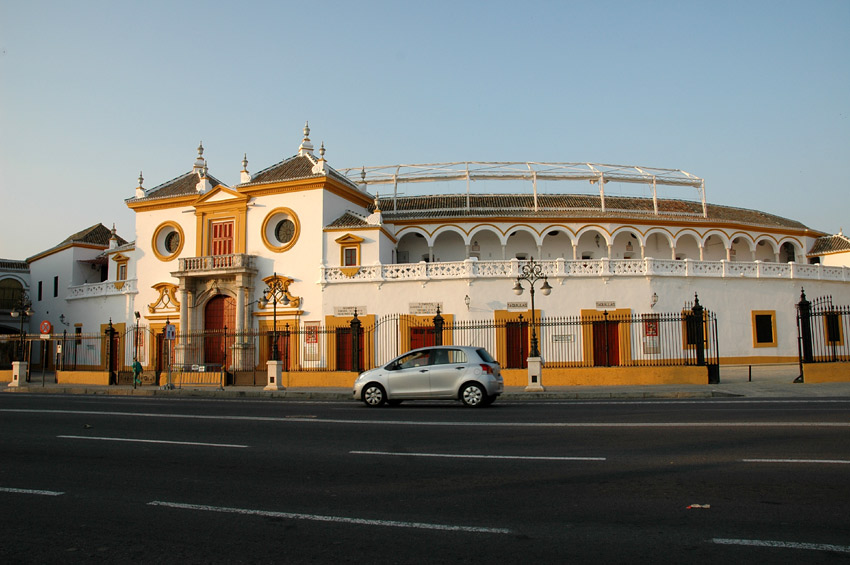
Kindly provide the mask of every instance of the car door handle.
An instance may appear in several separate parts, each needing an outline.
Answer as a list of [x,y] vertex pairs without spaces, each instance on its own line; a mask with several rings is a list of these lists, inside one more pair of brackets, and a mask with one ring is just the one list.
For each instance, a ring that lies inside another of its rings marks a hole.
[[421,373],[425,373],[429,370],[425,369],[420,369],[419,373],[420,372]]
[[463,366],[459,366],[454,368],[457,370],[464,370],[464,367]]

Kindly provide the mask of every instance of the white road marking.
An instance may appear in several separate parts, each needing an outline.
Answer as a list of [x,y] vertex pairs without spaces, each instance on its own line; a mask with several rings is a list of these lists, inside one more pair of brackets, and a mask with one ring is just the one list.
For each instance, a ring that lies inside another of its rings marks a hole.
[[838,428],[850,428],[850,422],[819,422],[779,421],[757,422],[722,422],[716,421],[694,422],[653,422],[635,423],[613,422],[509,422],[476,421],[472,422],[448,421],[376,420],[337,419],[305,417],[278,417],[172,414],[133,412],[71,410],[15,409],[0,409],[0,412],[17,413],[83,415],[100,416],[118,416],[147,418],[231,421],[275,422],[284,423],[317,423],[350,425],[409,426],[435,427],[442,426],[469,427],[540,428],[712,428],[720,427],[741,428],[813,428],[817,427]]
[[819,464],[850,464],[850,460],[830,460],[808,459],[742,459],[742,462],[757,463],[796,463]]
[[193,442],[181,441],[159,440],[131,438],[100,437],[94,436],[59,435],[58,434],[57,438],[72,439],[98,440],[103,441],[129,442],[164,444],[216,447],[239,448],[247,448],[247,445],[233,444],[221,444],[215,443]]
[[3,487],[0,487],[0,492],[12,493],[17,494],[26,494],[48,496],[59,496],[64,494],[64,492],[53,491],[43,490],[23,489]]
[[850,546],[846,546],[827,544],[804,543],[766,540],[727,539],[722,538],[716,538],[711,541],[716,544],[729,545],[740,545],[760,547],[781,548],[827,551],[846,553],[850,553]]
[[349,454],[362,455],[406,456],[417,457],[448,458],[469,459],[496,459],[519,460],[567,461],[606,461],[605,457],[580,457],[558,456],[522,456],[500,455],[483,455],[461,454],[414,453],[400,452],[369,451],[350,451]]
[[252,509],[235,508],[157,501],[151,501],[148,505],[190,510],[249,515],[290,519],[374,526],[396,527],[405,528],[476,533],[505,534],[513,533],[511,529],[470,526],[461,526],[442,524],[415,522],[393,521],[310,514],[268,511]]

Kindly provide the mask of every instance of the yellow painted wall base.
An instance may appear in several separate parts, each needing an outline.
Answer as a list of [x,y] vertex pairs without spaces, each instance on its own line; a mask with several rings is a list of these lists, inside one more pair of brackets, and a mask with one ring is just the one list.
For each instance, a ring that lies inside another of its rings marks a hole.
[[850,363],[844,362],[837,362],[835,363],[824,363],[804,364],[803,373],[805,383],[842,382],[850,382]]
[[[351,372],[344,372],[328,371],[326,372],[283,372],[279,383],[286,388],[295,387],[307,388],[326,387],[340,387],[345,388],[352,387],[359,373]],[[185,380],[181,380],[179,375],[173,373],[171,377],[172,385],[185,387],[218,385],[218,380],[207,382],[203,382],[198,379],[198,373],[188,376]],[[167,384],[167,373],[162,373],[159,382],[161,386]]]
[[56,371],[56,380],[57,384],[74,384],[97,385],[109,385],[109,373],[105,371],[61,371]]
[[12,382],[12,378],[13,372],[12,370],[0,370],[0,382]]
[[[707,367],[685,366],[677,367],[600,367],[578,368],[544,368],[541,377],[541,383],[544,387],[549,386],[602,386],[635,385],[686,384],[708,384]],[[502,369],[502,375],[506,386],[528,386],[527,369]]]

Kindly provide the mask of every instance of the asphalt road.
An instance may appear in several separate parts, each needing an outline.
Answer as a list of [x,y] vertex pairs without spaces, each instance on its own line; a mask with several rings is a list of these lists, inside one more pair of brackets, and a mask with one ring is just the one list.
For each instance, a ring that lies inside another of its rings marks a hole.
[[0,551],[2,562],[363,563],[508,563],[605,562],[609,563],[850,562],[850,399],[591,401],[500,402],[486,409],[466,409],[456,403],[407,403],[397,408],[372,409],[352,402],[241,401],[14,394],[0,396],[0,527],[4,533]]

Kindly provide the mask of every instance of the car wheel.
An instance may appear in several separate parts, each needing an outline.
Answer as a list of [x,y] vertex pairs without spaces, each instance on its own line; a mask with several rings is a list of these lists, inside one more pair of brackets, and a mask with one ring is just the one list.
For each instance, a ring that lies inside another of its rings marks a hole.
[[367,406],[374,407],[382,406],[386,401],[386,394],[382,386],[376,383],[370,383],[363,388],[362,399]]
[[388,406],[393,407],[399,406],[402,402],[402,400],[396,399],[388,399],[387,402]]
[[479,407],[485,405],[486,394],[481,385],[474,383],[470,383],[463,386],[460,393],[460,398],[464,405],[470,407]]

